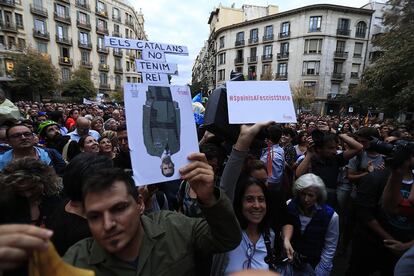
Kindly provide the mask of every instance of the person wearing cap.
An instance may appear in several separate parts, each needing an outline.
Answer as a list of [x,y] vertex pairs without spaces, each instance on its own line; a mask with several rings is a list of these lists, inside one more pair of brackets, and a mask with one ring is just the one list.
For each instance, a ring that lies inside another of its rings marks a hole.
[[72,141],[68,135],[62,135],[59,124],[56,122],[51,120],[47,120],[39,125],[38,132],[39,136],[45,140],[45,145],[47,148],[51,148],[56,150],[62,155],[63,159],[67,162],[69,161],[76,155],[81,152],[80,151],[76,141]]

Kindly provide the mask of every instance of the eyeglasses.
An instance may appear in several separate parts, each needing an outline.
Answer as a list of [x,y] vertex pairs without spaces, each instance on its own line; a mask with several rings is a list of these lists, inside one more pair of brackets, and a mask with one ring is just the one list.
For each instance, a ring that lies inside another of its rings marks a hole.
[[9,138],[15,139],[20,138],[23,136],[25,138],[29,138],[33,136],[33,133],[31,132],[25,132],[21,133],[17,133],[9,135]]
[[249,243],[246,251],[246,255],[247,259],[243,264],[243,269],[250,269],[251,267],[253,257],[255,253],[255,245],[253,245]]

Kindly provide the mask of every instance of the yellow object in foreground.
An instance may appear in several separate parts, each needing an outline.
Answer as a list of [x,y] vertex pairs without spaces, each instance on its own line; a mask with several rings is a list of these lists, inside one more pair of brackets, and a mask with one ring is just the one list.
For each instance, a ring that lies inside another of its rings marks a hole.
[[52,243],[50,242],[47,250],[42,252],[38,251],[33,252],[33,255],[29,262],[29,276],[95,276],[94,272],[90,270],[82,269],[74,267],[64,262],[57,253]]

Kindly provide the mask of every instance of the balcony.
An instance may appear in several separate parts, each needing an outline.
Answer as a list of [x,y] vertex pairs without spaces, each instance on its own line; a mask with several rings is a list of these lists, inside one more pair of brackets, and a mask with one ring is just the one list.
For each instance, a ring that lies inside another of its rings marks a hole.
[[73,64],[72,59],[68,57],[59,57],[59,64],[61,65],[68,66],[72,66]]
[[99,34],[104,35],[108,35],[109,33],[108,29],[104,27],[102,27],[96,26],[96,33]]
[[348,52],[339,51],[335,51],[334,54],[334,59],[339,59],[346,60],[348,57]]
[[18,33],[17,32],[17,27],[14,23],[10,22],[0,22],[0,27],[1,31],[8,32]]
[[79,41],[78,42],[78,46],[79,48],[88,50],[92,50],[92,46],[91,42],[86,42],[86,43]]
[[109,49],[104,46],[99,46],[98,44],[97,49],[97,51],[98,53],[109,54]]
[[256,56],[250,56],[252,57],[248,57],[247,62],[250,63],[257,63],[258,57]]
[[348,29],[337,29],[337,35],[340,36],[350,36],[351,31]]
[[126,25],[131,28],[133,29],[134,28],[134,24],[132,20],[125,20],[125,25]]
[[122,57],[123,55],[123,53],[121,49],[113,49],[113,55],[117,57]]
[[91,26],[90,22],[88,22],[77,20],[77,27],[85,30],[89,30],[89,31],[91,30]]
[[116,16],[113,15],[112,18],[113,21],[120,23],[122,23],[121,16],[116,17]]
[[44,8],[40,6],[30,4],[30,11],[32,14],[47,18],[48,16],[48,14],[47,9]]
[[351,72],[351,79],[359,79],[359,73],[357,72]]
[[263,36],[263,42],[270,41],[272,41],[274,39],[274,35],[272,33],[271,35],[267,35]]
[[104,10],[100,10],[96,9],[96,15],[106,18],[108,18],[108,13],[106,9]]
[[108,90],[110,90],[110,85],[107,83],[100,83],[99,85],[99,89]]
[[70,25],[71,23],[71,19],[69,15],[65,14],[59,14],[55,12],[54,15],[55,22],[56,21],[63,23],[68,24]]
[[114,71],[114,73],[123,73],[123,69],[122,66],[115,66]]
[[113,31],[112,34],[113,37],[118,37],[122,38],[122,34],[118,31]]
[[277,58],[278,62],[280,60],[285,60],[289,59],[289,52],[284,52],[283,53],[279,53],[277,54]]
[[345,73],[339,73],[333,72],[332,75],[331,80],[334,81],[343,81],[345,78]]
[[49,41],[50,40],[50,36],[49,32],[33,29],[33,36],[36,38],[45,40]]
[[279,33],[278,38],[280,39],[278,40],[286,39],[290,38],[290,31],[286,32],[283,32]]
[[81,1],[77,0],[75,4],[76,6],[77,7],[87,11],[90,11],[90,7],[86,0],[82,3]]
[[271,62],[273,58],[273,55],[271,54],[267,54],[269,55],[262,55],[262,62]]
[[66,4],[70,4],[70,0],[56,0],[62,2]]
[[108,72],[109,70],[109,65],[107,64],[99,64],[99,68],[97,68],[101,71],[105,71]]
[[16,1],[14,0],[0,0],[0,5],[6,6],[9,7],[15,7],[16,3]]
[[248,41],[249,45],[253,44],[257,44],[259,42],[259,38],[257,37],[252,37],[254,38],[249,38]]
[[288,74],[287,72],[285,73],[276,73],[275,78],[277,80],[287,80],[288,78]]
[[72,40],[71,38],[65,37],[60,36],[56,35],[56,41],[57,43],[66,45],[71,46],[73,45]]
[[243,40],[236,40],[235,43],[235,47],[244,46],[245,45],[245,41]]
[[244,58],[240,57],[239,57],[235,59],[234,62],[235,65],[242,64],[244,63]]
[[93,67],[92,63],[88,61],[81,61],[80,63],[80,67],[87,69],[92,69]]

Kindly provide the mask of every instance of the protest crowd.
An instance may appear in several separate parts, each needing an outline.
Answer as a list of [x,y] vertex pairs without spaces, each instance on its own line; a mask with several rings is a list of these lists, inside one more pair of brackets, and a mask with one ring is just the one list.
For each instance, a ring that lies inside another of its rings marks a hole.
[[[47,252],[53,247],[66,264],[93,271],[97,275],[228,275],[246,270],[266,270],[285,275],[334,275],[336,257],[347,256],[346,275],[414,275],[414,124],[354,115],[317,115],[306,113],[298,114],[297,123],[284,124],[265,122],[241,126],[237,139],[232,142],[197,125],[200,152],[188,155],[189,164],[179,169],[181,179],[145,186],[136,186],[133,179],[124,107],[117,104],[79,104],[21,101],[13,103],[0,94],[0,271],[5,275],[32,275],[34,267],[29,264],[34,252]],[[48,275],[64,275],[55,272]]]

